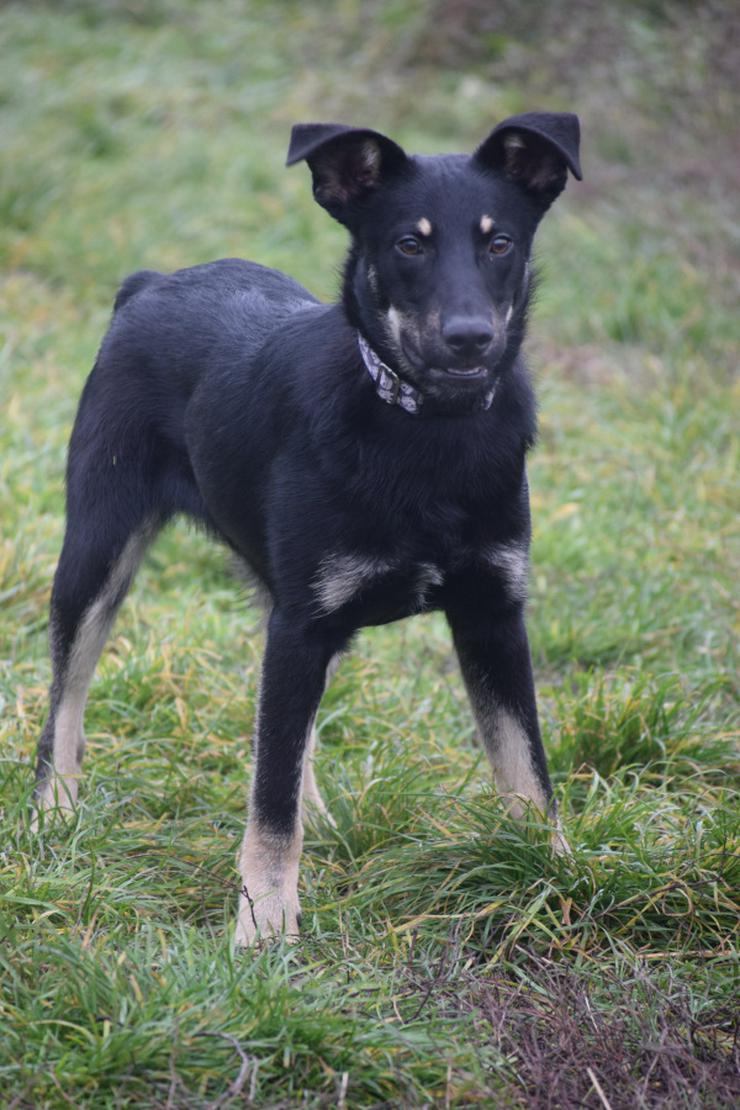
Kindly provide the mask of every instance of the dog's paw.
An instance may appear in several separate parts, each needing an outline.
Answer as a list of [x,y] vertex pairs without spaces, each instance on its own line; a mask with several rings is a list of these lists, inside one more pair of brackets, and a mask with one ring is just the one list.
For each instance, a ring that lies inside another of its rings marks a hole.
[[248,825],[240,852],[239,867],[242,882],[235,940],[238,946],[245,946],[283,934],[289,939],[297,938],[300,910],[298,896],[298,871],[303,837],[300,825],[289,835],[267,831],[253,820]]
[[78,781],[76,777],[69,775],[63,776],[52,773],[47,780],[39,785],[33,801],[33,812],[31,820],[31,829],[34,833],[38,831],[40,825],[42,812],[46,823],[55,815],[66,819],[75,813],[78,790]]
[[239,908],[235,936],[236,947],[248,947],[283,935],[289,943],[296,943],[299,934],[300,908],[297,895],[287,896],[273,890],[253,895],[249,887],[245,884],[240,895]]

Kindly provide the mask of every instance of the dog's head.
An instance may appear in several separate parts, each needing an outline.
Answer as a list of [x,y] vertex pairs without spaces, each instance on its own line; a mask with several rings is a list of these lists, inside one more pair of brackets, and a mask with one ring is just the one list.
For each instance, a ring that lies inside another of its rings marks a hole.
[[345,296],[352,317],[384,361],[438,403],[451,409],[472,407],[486,394],[521,342],[530,282],[529,262],[533,238],[540,219],[565,186],[568,170],[580,179],[578,118],[573,114],[531,113],[510,118],[498,125],[471,156],[410,157],[396,143],[378,132],[335,124],[304,124],[293,127],[287,165],[306,159],[311,169],[315,199],[351,232],[353,239]]

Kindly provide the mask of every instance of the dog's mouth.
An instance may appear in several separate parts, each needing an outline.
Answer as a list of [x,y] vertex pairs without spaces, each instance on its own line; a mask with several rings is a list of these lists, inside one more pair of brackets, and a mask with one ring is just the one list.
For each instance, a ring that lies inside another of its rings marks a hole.
[[478,380],[487,376],[488,372],[487,368],[483,366],[477,366],[473,367],[458,367],[430,368],[432,374],[441,375],[457,379],[474,380]]
[[462,382],[479,382],[487,378],[489,374],[489,368],[483,365],[461,366],[441,366],[428,362],[414,343],[410,342],[406,336],[402,338],[402,350],[410,366],[418,373],[427,374],[439,382],[452,380]]

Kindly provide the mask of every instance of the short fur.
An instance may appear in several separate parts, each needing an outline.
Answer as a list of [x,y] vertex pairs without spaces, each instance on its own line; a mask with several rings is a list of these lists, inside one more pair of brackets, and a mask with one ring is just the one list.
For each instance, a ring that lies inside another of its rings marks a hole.
[[[95,663],[148,541],[177,513],[191,516],[238,553],[263,588],[270,610],[260,696],[252,795],[241,860],[242,886],[237,941],[299,928],[297,880],[305,803],[324,809],[313,776],[313,725],[330,666],[360,628],[431,610],[445,611],[486,751],[503,792],[555,812],[538,725],[524,611],[530,523],[525,456],[536,435],[531,384],[520,353],[531,289],[530,253],[538,222],[565,184],[568,168],[579,178],[577,117],[535,112],[500,123],[473,156],[409,157],[395,142],[371,130],[316,123],[294,127],[288,162],[309,161],[317,200],[352,233],[340,304],[324,305],[291,278],[251,262],[227,259],[166,275],[146,270],[127,278],[118,294],[111,324],[83,392],[70,444],[67,474],[67,527],[51,603],[53,677],[50,714],[37,749],[37,807],[73,806],[84,747],[82,714]],[[396,376],[419,392],[424,405],[414,414],[382,399],[362,362],[358,331]]]

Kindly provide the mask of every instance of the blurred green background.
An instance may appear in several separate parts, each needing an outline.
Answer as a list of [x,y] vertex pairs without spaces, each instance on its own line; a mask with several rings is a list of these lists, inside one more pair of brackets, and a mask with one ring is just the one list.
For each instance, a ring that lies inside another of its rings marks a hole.
[[[429,1105],[596,1106],[626,1107],[736,1105],[734,1049],[738,867],[736,628],[738,295],[739,291],[740,6],[727,2],[503,0],[289,2],[62,0],[0,5],[0,896],[0,1093],[14,1107]],[[302,880],[304,940],[233,960],[228,938],[235,905],[233,860],[243,823],[261,634],[222,553],[181,522],[157,542],[124,609],[90,695],[86,773],[78,817],[35,838],[27,827],[33,750],[46,708],[48,594],[62,535],[64,454],[75,407],[123,276],[141,267],[168,269],[235,254],[286,270],[327,300],[336,294],[346,234],[313,203],[306,167],[283,169],[291,123],[333,119],[383,129],[412,151],[470,150],[506,115],[535,108],[576,111],[582,120],[584,183],[571,182],[539,232],[541,283],[527,347],[539,390],[541,435],[530,466],[535,528],[529,621],[546,742],[574,858],[554,860],[537,820],[514,826],[489,791],[443,620],[434,616],[368,632],[342,668],[322,708],[319,775],[339,826],[309,836]]]

